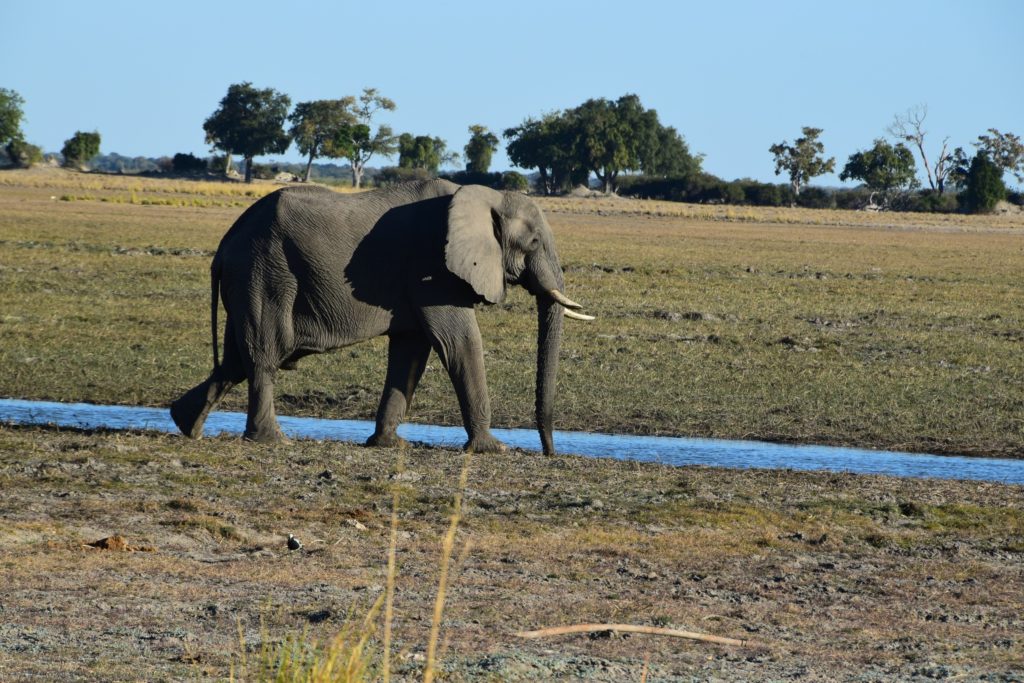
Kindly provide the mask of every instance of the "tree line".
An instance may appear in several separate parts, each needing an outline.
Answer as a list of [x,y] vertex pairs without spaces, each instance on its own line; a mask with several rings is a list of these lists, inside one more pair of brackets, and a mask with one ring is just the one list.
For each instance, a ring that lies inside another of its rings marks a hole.
[[[935,149],[924,130],[928,110],[923,104],[895,117],[885,136],[849,156],[838,177],[862,183],[856,190],[825,191],[809,185],[814,178],[835,171],[836,159],[825,155],[821,129],[805,125],[796,139],[772,144],[768,150],[775,162],[775,174],[789,178],[786,186],[746,180],[727,182],[702,170],[703,155],[691,153],[686,140],[675,128],[662,124],[655,109],[645,108],[636,94],[626,94],[615,100],[594,97],[573,108],[529,117],[502,132],[508,157],[518,167],[535,170],[535,190],[544,194],[561,193],[596,178],[603,192],[682,201],[917,210],[951,210],[986,211],[1009,194],[1002,178],[1008,172],[1024,183],[1024,146],[1018,136],[991,128],[973,143],[973,154],[960,147],[951,148],[947,137]],[[376,176],[379,184],[440,175],[440,168],[460,163],[460,153],[448,149],[446,140],[426,134],[395,133],[389,125],[374,123],[379,114],[396,110],[395,102],[369,87],[359,95],[297,103],[292,110],[289,95],[245,82],[231,85],[213,113],[203,123],[205,140],[217,152],[216,162],[225,173],[233,169],[233,156],[242,157],[245,181],[252,181],[256,156],[284,153],[293,143],[306,160],[302,179],[309,181],[314,162],[320,158],[346,160],[353,187],[361,186],[371,158],[399,156],[397,166],[384,169]],[[526,189],[527,179],[516,172],[490,173],[491,160],[501,141],[484,125],[469,126],[469,141],[463,149],[466,170],[442,174],[458,182],[474,182],[514,189]],[[26,142],[20,128],[24,101],[15,91],[0,88],[0,144],[10,163],[25,166],[39,161],[41,149]],[[78,167],[99,154],[99,133],[78,131],[63,144],[64,164]],[[177,172],[205,170],[207,162],[190,154],[177,154],[168,163]],[[923,188],[918,179],[918,159],[929,186]],[[1019,192],[1010,196],[1020,202]]]

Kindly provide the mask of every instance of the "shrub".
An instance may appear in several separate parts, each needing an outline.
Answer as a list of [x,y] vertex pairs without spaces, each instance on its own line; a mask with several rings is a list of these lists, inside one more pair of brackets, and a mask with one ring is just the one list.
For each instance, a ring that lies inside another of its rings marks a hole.
[[521,192],[525,192],[529,190],[529,181],[523,174],[513,171],[508,171],[502,174],[502,189],[509,191]]
[[21,139],[13,139],[5,146],[5,151],[10,163],[16,167],[25,168],[29,168],[33,165],[42,161],[43,156],[40,148]]
[[503,185],[503,174],[499,172],[490,173],[490,172],[457,171],[450,173],[442,174],[441,177],[461,185],[469,185],[471,184],[482,185],[496,189],[502,189]]
[[384,167],[374,176],[374,181],[378,187],[385,187],[411,181],[424,180],[431,178],[432,174],[423,168]]
[[197,173],[204,172],[207,168],[207,161],[197,157],[190,153],[176,153],[171,161],[172,170],[177,173]]
[[801,207],[807,208],[826,209],[835,208],[833,193],[826,189],[818,187],[808,186],[801,191],[796,200],[796,204]]
[[99,132],[90,132],[76,131],[72,137],[65,141],[61,153],[64,158],[64,166],[80,168],[91,159],[99,154],[101,140]]
[[961,208],[970,213],[989,213],[994,209],[996,204],[1006,196],[1006,188],[1002,178],[1002,169],[990,160],[984,152],[979,152],[972,160],[967,176],[965,189],[958,196]]
[[953,213],[958,210],[958,199],[953,193],[941,193],[928,189],[916,193],[908,194],[902,197],[894,205],[897,210],[912,212]]
[[787,185],[772,184],[745,179],[736,181],[742,189],[744,196],[743,200],[746,204],[758,206],[786,206],[790,204],[790,191]]
[[847,210],[862,210],[872,204],[872,195],[874,195],[875,204],[879,204],[882,202],[881,193],[874,191],[869,188],[861,186],[853,189],[840,189],[834,192],[833,197],[835,208]]

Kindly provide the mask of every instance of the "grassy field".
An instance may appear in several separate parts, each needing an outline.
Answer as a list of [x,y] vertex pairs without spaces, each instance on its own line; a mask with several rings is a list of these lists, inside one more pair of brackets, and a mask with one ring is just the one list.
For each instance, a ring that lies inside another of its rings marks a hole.
[[[1014,681],[1024,667],[1024,486],[819,473],[664,466],[513,451],[470,460],[442,630],[440,680],[454,681],[955,680]],[[557,234],[569,293],[599,319],[566,328],[558,414],[561,428],[777,439],[1019,457],[1024,454],[1024,283],[1024,221],[1018,216],[979,218],[754,209],[566,198],[540,200]],[[226,438],[192,441],[173,435],[0,426],[0,680],[254,679],[253,660],[280,643],[323,643],[361,619],[384,592],[394,493],[399,511],[392,680],[418,680],[423,670],[445,531],[464,457],[446,448],[368,449],[345,443],[302,441],[270,448]],[[222,234],[244,207],[274,186],[123,178],[46,170],[0,173],[0,396],[163,406],[209,371],[207,264]],[[375,411],[384,372],[384,344],[378,340],[303,361],[298,371],[282,374],[277,396],[281,413],[367,418]],[[535,315],[529,298],[520,292],[505,305],[480,310],[496,425],[531,425]],[[742,648],[612,633],[524,642],[516,631],[581,622],[626,623],[675,628],[747,640]],[[416,421],[459,423],[453,391],[433,359],[413,410]],[[378,619],[367,647],[370,678],[380,669],[382,638]],[[120,533],[140,551],[98,550],[87,544]],[[286,550],[287,532],[306,543],[301,551]],[[227,407],[242,409],[244,392],[236,392]]]
[[[1024,282],[1024,217],[975,217],[699,206],[644,201],[541,198],[559,242],[569,293],[599,317],[593,324],[567,326],[557,412],[558,428],[844,444],[931,452],[1024,456]],[[45,170],[0,173],[0,365],[0,396],[163,406],[209,371],[208,322],[208,263],[220,237],[246,205],[275,186],[131,178]],[[282,374],[277,393],[280,413],[365,418],[373,416],[384,374],[384,341],[377,340],[303,362],[298,372]],[[480,310],[496,426],[529,426],[532,422],[535,318],[531,299],[518,289],[506,304]],[[460,424],[454,394],[436,359],[431,361],[411,417],[415,421]],[[226,407],[243,408],[244,391],[235,391]]]

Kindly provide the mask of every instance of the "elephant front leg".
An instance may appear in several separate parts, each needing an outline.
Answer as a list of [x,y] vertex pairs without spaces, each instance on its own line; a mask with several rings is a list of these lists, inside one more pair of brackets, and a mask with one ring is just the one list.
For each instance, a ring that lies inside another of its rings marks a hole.
[[396,434],[397,427],[404,419],[411,405],[414,392],[423,374],[430,351],[430,341],[421,333],[391,335],[389,340],[387,373],[384,387],[376,418],[375,432],[365,443],[370,446],[401,446],[407,443]]
[[491,412],[484,365],[482,340],[472,307],[427,307],[422,310],[423,319],[432,343],[448,373],[458,398],[465,428],[469,437],[464,449],[476,453],[501,452],[507,449],[490,431]]

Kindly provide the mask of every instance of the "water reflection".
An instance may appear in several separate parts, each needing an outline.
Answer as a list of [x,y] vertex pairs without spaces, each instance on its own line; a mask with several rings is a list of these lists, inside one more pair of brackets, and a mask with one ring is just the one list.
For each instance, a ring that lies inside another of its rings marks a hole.
[[[749,441],[685,438],[630,436],[573,432],[555,432],[555,444],[561,453],[680,465],[691,464],[737,468],[787,468],[799,470],[824,470],[882,474],[898,476],[980,480],[1024,484],[1024,460],[980,458],[902,453],[822,446],[799,446]],[[0,422],[20,424],[46,424],[82,428],[140,429],[176,432],[166,409],[154,408],[76,404],[0,399]],[[373,425],[370,421],[336,420],[283,416],[278,419],[288,437],[362,442],[373,432]],[[399,434],[409,440],[444,446],[460,446],[466,438],[463,428],[407,424],[399,428]],[[245,415],[241,413],[215,412],[207,420],[206,434],[241,434],[245,425]],[[541,450],[536,431],[521,429],[494,429],[495,435],[509,445],[534,450]]]

